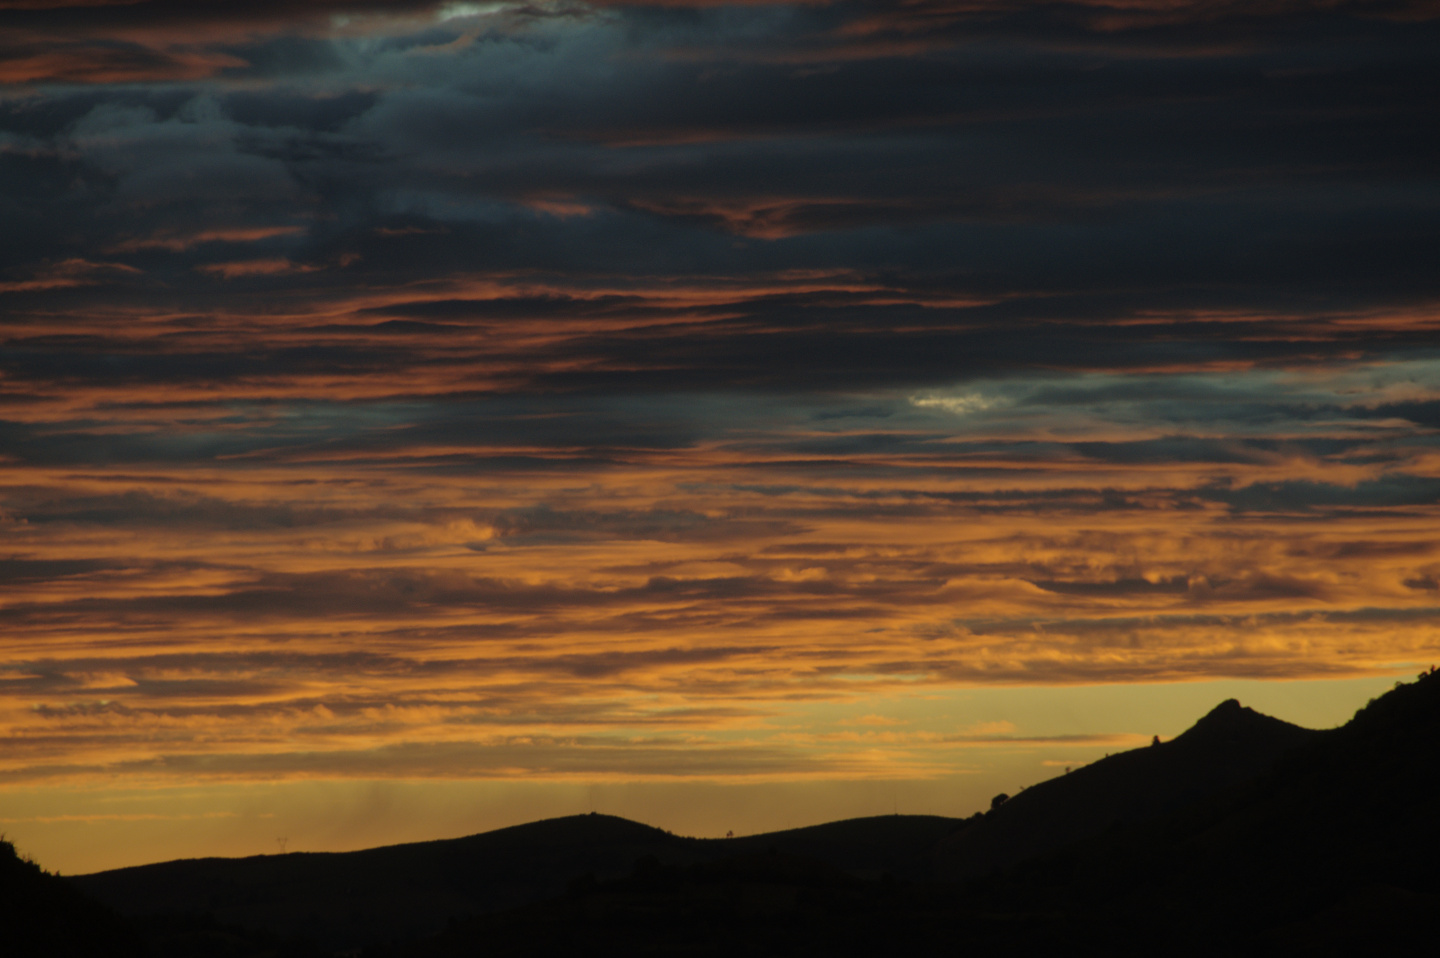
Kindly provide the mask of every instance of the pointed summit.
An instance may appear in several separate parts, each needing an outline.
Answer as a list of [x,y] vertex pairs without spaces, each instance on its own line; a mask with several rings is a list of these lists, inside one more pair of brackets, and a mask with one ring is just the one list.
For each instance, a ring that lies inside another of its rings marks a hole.
[[1231,730],[1256,729],[1299,728],[1299,727],[1244,706],[1236,699],[1231,698],[1222,702],[1201,718],[1184,735],[1199,730],[1214,730],[1218,729]]
[[1254,750],[1267,754],[1297,745],[1311,737],[1312,731],[1245,707],[1237,699],[1228,699],[1218,705],[1172,742],[1172,746],[1184,749],[1207,748],[1206,747]]
[[1230,699],[1219,704],[1176,739],[1114,755],[1027,789],[947,841],[937,853],[937,867],[951,878],[973,877],[1008,867],[1101,833],[1112,826],[1157,818],[1230,787],[1252,780],[1270,769],[1278,756],[1322,734],[1263,714]]

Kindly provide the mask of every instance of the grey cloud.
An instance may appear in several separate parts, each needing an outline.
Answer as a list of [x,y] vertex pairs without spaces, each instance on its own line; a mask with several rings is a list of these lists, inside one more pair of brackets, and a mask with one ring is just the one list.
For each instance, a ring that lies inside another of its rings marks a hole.
[[459,778],[513,777],[518,768],[530,776],[604,774],[669,777],[774,774],[787,776],[838,772],[863,773],[867,768],[863,761],[840,756],[821,756],[796,748],[721,745],[659,739],[643,742],[620,738],[527,736],[513,741],[493,743],[409,743],[372,749],[193,754],[177,750],[151,760],[123,761],[107,765],[37,764],[0,772],[0,781],[15,783],[70,775],[162,775],[248,778],[286,776],[420,777]]
[[[1314,609],[1247,612],[1242,615],[1199,611],[1184,611],[1145,616],[1123,615],[1083,617],[1038,617],[1009,619],[961,618],[956,623],[978,638],[1033,635],[1037,626],[1054,635],[1072,635],[1096,642],[1116,641],[1129,642],[1131,636],[1149,635],[1157,648],[1167,647],[1173,640],[1169,637],[1188,629],[1279,627],[1304,623],[1365,624],[1418,623],[1440,620],[1440,607],[1392,607],[1377,606],[1358,609]],[[1326,661],[1305,662],[1306,667],[1313,665],[1317,675],[1329,670],[1348,671],[1350,666]],[[1222,654],[1245,654],[1243,647],[1235,650],[1222,650]]]
[[1305,480],[1256,483],[1238,488],[1212,487],[1198,491],[1198,495],[1207,500],[1225,503],[1237,511],[1272,512],[1305,512],[1324,509],[1349,510],[1428,506],[1440,501],[1440,479],[1397,473],[1378,479],[1359,482],[1352,486]]
[[1050,592],[1068,595],[1100,597],[1138,595],[1182,595],[1189,591],[1189,585],[1186,577],[1172,577],[1157,581],[1135,578],[1125,578],[1108,581],[1079,581],[1031,580],[1031,584]]
[[78,577],[125,567],[125,563],[110,559],[41,559],[13,556],[0,558],[0,584],[13,585],[41,582],[61,578]]
[[[603,650],[583,653],[499,649],[479,654],[413,657],[401,649],[338,653],[249,650],[79,657],[62,661],[46,659],[9,663],[0,673],[0,693],[23,700],[45,699],[32,707],[44,718],[65,718],[113,712],[142,715],[242,717],[310,710],[319,704],[351,719],[363,712],[403,704],[410,707],[435,707],[453,711],[452,721],[512,724],[533,721],[595,722],[609,719],[620,705],[614,702],[568,702],[552,696],[557,681],[602,679],[618,680],[659,667],[684,666],[685,682],[702,681],[690,670],[773,654],[776,648],[760,644]],[[690,713],[690,708],[630,711],[636,724],[647,724]],[[404,695],[364,688],[366,682],[378,679],[405,681]],[[453,689],[456,678],[473,677],[476,686],[461,695]],[[316,684],[336,683],[328,694],[316,695]],[[437,681],[444,692],[426,689],[426,681]],[[499,685],[486,684],[499,674],[508,677]],[[466,712],[478,708],[481,720]]]
[[503,538],[533,542],[560,542],[590,539],[653,539],[663,541],[698,541],[792,533],[798,529],[797,524],[783,518],[733,517],[714,517],[691,511],[658,509],[639,511],[595,511],[557,510],[544,505],[510,510],[495,515],[489,520],[498,535]]
[[1213,439],[1182,436],[1171,436],[1157,439],[1122,442],[1084,442],[1072,444],[1071,448],[1089,458],[1116,463],[1202,462],[1223,463],[1257,463],[1275,459],[1277,453],[1285,449],[1280,442],[1259,440]]
[[[830,582],[778,582],[759,576],[721,576],[688,579],[655,575],[640,586],[610,588],[578,588],[547,584],[536,585],[457,573],[400,568],[293,574],[265,573],[235,584],[227,592],[205,595],[175,594],[113,599],[83,598],[49,603],[15,602],[0,610],[0,621],[31,624],[94,621],[138,623],[211,616],[246,620],[323,618],[352,619],[374,616],[429,616],[442,609],[482,609],[489,612],[538,615],[582,608],[619,608],[632,604],[671,606],[787,596],[799,598],[836,595],[839,588]],[[824,618],[831,612],[813,608],[806,615]],[[647,614],[663,615],[663,608]],[[876,585],[877,595],[887,591]]]
[[92,525],[172,526],[237,530],[275,528],[298,528],[361,520],[396,520],[434,518],[433,514],[402,506],[382,506],[360,509],[301,505],[291,502],[263,502],[233,501],[183,490],[167,493],[136,491],[106,495],[74,495],[46,489],[0,490],[0,503],[13,516],[31,523],[69,523]]
[[[1113,33],[1090,55],[1060,51],[1052,42],[1057,30],[1094,43],[1086,27],[1046,20],[1040,7],[1001,16],[1011,44],[988,52],[964,44],[923,57],[840,59],[828,73],[734,57],[761,42],[800,51],[855,15],[893,17],[893,10],[837,5],[833,9],[667,14],[631,9],[534,34],[502,30],[445,59],[409,56],[395,43],[337,67],[329,88],[308,92],[295,84],[227,91],[196,83],[178,105],[174,90],[104,96],[68,124],[72,168],[94,170],[97,200],[165,206],[171,221],[189,215],[171,201],[241,204],[240,219],[290,218],[298,204],[319,216],[299,259],[317,263],[351,248],[372,251],[348,269],[356,276],[406,278],[481,258],[500,267],[639,272],[752,271],[778,262],[801,269],[837,263],[935,274],[961,262],[969,289],[1141,287],[1150,306],[1199,305],[1214,297],[1257,303],[1324,290],[1338,302],[1432,293],[1422,268],[1433,245],[1430,152],[1416,136],[1430,107],[1417,97],[1434,65],[1384,23],[1333,17],[1312,37],[1276,38],[1245,54],[1216,57],[1116,52]],[[372,227],[404,210],[460,230],[444,244],[416,236],[380,245]],[[569,197],[597,208],[592,216],[561,220],[525,212],[515,204],[545,196]],[[678,43],[693,43],[731,59],[727,68],[660,55]],[[802,234],[735,249],[729,234],[752,227]],[[1361,56],[1329,39],[1356,30],[1387,41]],[[42,135],[55,126],[32,110],[11,112],[18,126]],[[275,61],[306,59],[294,44]],[[282,287],[294,281],[275,277],[254,283]],[[1215,329],[1194,335],[1219,347]]]

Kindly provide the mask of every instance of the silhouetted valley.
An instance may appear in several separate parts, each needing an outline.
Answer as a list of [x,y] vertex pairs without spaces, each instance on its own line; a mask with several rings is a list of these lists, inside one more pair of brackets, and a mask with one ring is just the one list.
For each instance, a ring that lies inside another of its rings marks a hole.
[[881,816],[735,839],[691,839],[611,816],[582,814],[462,838],[342,853],[176,861],[60,880],[13,856],[0,872],[6,899],[48,902],[5,912],[13,941],[37,943],[84,928],[116,945],[86,952],[24,945],[5,954],[150,954],[157,958],[361,955],[373,958],[580,953],[606,955],[1002,954],[1102,949],[1121,954],[1219,954],[1344,955],[1400,946],[1428,930],[1440,907],[1440,823],[1435,815],[1440,774],[1440,676],[1429,673],[1374,700],[1338,730],[1307,731],[1226,701],[1176,739],[1121,753],[1031,787],[973,817]]

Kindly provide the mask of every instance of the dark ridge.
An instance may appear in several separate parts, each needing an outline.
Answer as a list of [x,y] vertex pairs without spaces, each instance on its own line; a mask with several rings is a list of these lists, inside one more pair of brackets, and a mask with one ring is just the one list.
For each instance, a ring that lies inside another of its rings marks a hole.
[[0,955],[12,958],[88,958],[101,955],[117,958],[139,958],[145,953],[140,937],[109,909],[79,892],[64,879],[46,872],[37,865],[19,856],[11,843],[0,838]]
[[182,860],[115,870],[71,878],[75,886],[128,916],[209,915],[221,924],[255,929],[287,939],[306,938],[333,949],[352,949],[371,942],[435,934],[453,917],[511,907],[563,893],[569,880],[585,872],[608,878],[625,873],[639,856],[662,854],[683,840],[652,827],[608,815],[583,815],[540,821],[457,839],[397,845],[346,853],[295,853],[232,859],[215,858]]
[[250,929],[285,940],[311,940],[328,949],[351,949],[377,942],[434,935],[454,920],[560,896],[574,880],[608,881],[628,874],[638,859],[681,865],[780,849],[787,854],[808,856],[861,876],[915,871],[938,840],[958,826],[958,820],[934,816],[879,816],[736,839],[692,839],[610,815],[590,814],[546,820],[456,839],[399,845],[346,853],[296,853],[233,859],[190,859],[115,870],[70,879],[76,886],[127,916],[202,915],[222,926]]
[[[912,885],[892,879],[864,880],[821,861],[772,849],[683,866],[641,860],[627,877],[604,883],[576,882],[562,898],[457,923],[432,940],[379,946],[366,952],[364,958],[471,958],[476,955],[497,956],[780,955],[848,956],[934,954],[926,945],[937,941],[923,912],[919,923],[911,901]],[[955,955],[958,939],[947,942],[943,953]]]
[[940,816],[895,814],[845,820],[789,830],[731,839],[702,840],[706,847],[706,857],[768,854],[771,849],[785,855],[824,862],[855,878],[880,878],[886,876],[911,879],[926,878],[930,872],[929,856],[937,842],[965,826],[965,820]]
[[72,881],[141,921],[154,958],[301,958],[341,954],[366,958],[454,958],[550,955],[870,955],[1040,954],[1333,956],[1422,953],[1440,907],[1440,748],[1440,676],[1430,673],[1373,701],[1341,729],[1315,733],[1225,701],[1176,739],[1116,755],[1027,790],[988,813],[965,820],[923,816],[882,816],[736,839],[688,839],[607,815],[572,816],[458,839],[344,853],[173,862],[76,878]]
[[1225,701],[1172,741],[1116,754],[1024,790],[991,811],[979,821],[940,844],[935,853],[935,876],[955,880],[989,874],[1115,828],[1158,818],[1217,793],[1252,780],[1270,769],[1281,755],[1324,734],[1249,710],[1234,699]]
[[1019,904],[1031,912],[1059,908],[1071,918],[1073,934],[1113,947],[1129,939],[1148,941],[1162,953],[1181,954],[1347,955],[1425,952],[1440,908],[1440,820],[1436,814],[1440,780],[1440,677],[1433,671],[1374,700],[1345,725],[1283,754],[1270,771],[1243,786],[1218,793],[1167,817],[1108,833],[1016,870],[986,892],[988,907]]
[[1240,767],[1284,745],[1261,774],[1158,817],[1119,822],[1102,833],[1018,867],[961,884],[862,879],[784,852],[682,866],[642,863],[625,879],[573,886],[565,897],[459,923],[432,940],[372,949],[367,958],[445,958],[567,954],[599,956],[666,955],[1029,955],[1033,954],[1337,956],[1428,953],[1440,900],[1440,838],[1434,810],[1440,755],[1440,677],[1431,676],[1379,698],[1340,731],[1310,733],[1226,702],[1174,742],[1140,749],[1096,764],[1094,776],[1141,782],[1135,771],[1171,771],[1185,759]]

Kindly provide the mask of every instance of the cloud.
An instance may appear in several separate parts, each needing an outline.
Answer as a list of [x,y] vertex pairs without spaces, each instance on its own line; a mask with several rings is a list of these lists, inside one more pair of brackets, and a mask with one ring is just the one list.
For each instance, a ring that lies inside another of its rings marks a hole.
[[911,405],[921,408],[936,408],[955,415],[962,415],[991,408],[997,404],[997,400],[989,399],[978,393],[969,393],[958,396],[916,396],[910,398]]
[[1182,2],[449,5],[381,0],[346,5],[127,3],[0,5],[0,412],[1,715],[12,782],[71,775],[241,779],[316,776],[724,777],[930,774],[964,749],[1110,744],[1009,729],[850,728],[796,718],[796,709],[841,703],[858,715],[890,715],[875,697],[955,687],[1369,676],[1434,658],[1440,376],[1435,149],[1438,21],[1427,2]]
[[1200,493],[1206,498],[1225,503],[1238,511],[1299,512],[1316,510],[1371,509],[1433,506],[1440,498],[1440,480],[1420,476],[1397,474],[1351,486],[1303,480],[1255,484],[1237,489],[1210,489]]
[[243,277],[256,276],[269,276],[281,274],[312,271],[319,267],[294,264],[287,259],[271,258],[211,263],[197,268],[202,272],[217,275],[227,280]]

